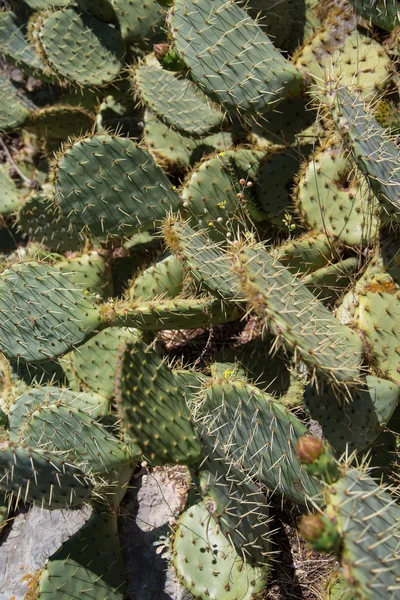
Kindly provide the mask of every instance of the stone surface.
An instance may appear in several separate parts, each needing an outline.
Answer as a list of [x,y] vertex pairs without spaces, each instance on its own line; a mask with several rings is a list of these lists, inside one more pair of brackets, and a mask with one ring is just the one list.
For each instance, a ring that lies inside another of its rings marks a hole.
[[28,575],[34,575],[37,570],[42,568],[47,558],[58,549],[63,542],[80,528],[90,515],[90,509],[86,507],[78,510],[58,510],[52,511],[44,510],[35,507],[28,512],[21,512],[14,520],[9,531],[3,533],[0,539],[0,600],[23,600],[27,592],[30,579]]
[[157,469],[136,479],[126,496],[121,508],[120,529],[121,544],[124,548],[125,558],[129,581],[128,591],[130,600],[189,600],[193,597],[182,587],[176,579],[173,571],[168,565],[168,561],[157,553],[157,547],[153,544],[162,535],[167,535],[175,518],[184,506],[187,491],[185,471],[176,469]]

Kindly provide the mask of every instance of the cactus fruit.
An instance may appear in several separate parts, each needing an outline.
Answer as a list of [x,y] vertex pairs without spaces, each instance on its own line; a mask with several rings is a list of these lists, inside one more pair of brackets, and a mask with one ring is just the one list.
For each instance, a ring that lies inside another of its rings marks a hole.
[[341,539],[333,522],[326,517],[318,514],[303,516],[299,523],[299,532],[312,546],[316,550],[322,552],[331,552],[338,551],[341,543]]
[[197,435],[191,424],[186,401],[172,371],[161,359],[155,350],[139,340],[134,341],[125,341],[120,348],[117,367],[115,394],[123,426],[128,436],[139,445],[143,454],[156,463],[188,464],[198,461],[201,451]]
[[329,483],[336,481],[339,475],[337,465],[332,453],[328,447],[319,439],[311,436],[303,436],[298,439],[296,447],[296,454],[303,467],[309,474],[314,476]]
[[264,588],[269,574],[269,567],[252,567],[239,556],[213,520],[204,503],[200,502],[187,509],[181,517],[174,535],[173,550],[173,563],[178,577],[191,593],[203,600],[216,600],[220,598],[231,600],[239,598],[243,600],[250,600]]
[[176,47],[191,72],[192,77],[209,97],[230,110],[236,110],[249,114],[265,111],[287,96],[298,94],[302,87],[302,77],[299,71],[277,51],[272,42],[241,7],[232,0],[227,1],[219,0],[213,3],[211,13],[207,0],[176,0],[169,16],[169,28]]

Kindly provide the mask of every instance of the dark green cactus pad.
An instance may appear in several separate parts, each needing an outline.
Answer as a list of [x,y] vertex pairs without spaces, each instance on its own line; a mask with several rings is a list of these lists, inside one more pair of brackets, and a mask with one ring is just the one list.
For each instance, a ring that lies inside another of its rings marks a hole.
[[260,245],[251,246],[240,243],[233,247],[233,268],[242,291],[250,305],[284,344],[321,376],[334,384],[345,387],[357,385],[364,354],[364,346],[359,336],[350,328],[342,325],[331,313],[307,288],[302,282],[292,276],[289,270],[267,253],[264,247]]
[[384,485],[377,482],[361,470],[349,468],[332,488],[332,492],[329,496],[328,509],[335,519],[343,540],[341,559],[344,577],[354,596],[363,600],[371,600],[371,589],[375,600],[396,600],[398,596],[398,566],[400,559],[400,509]]
[[282,230],[289,229],[286,223],[287,217],[287,213],[292,213],[293,203],[291,192],[294,185],[294,180],[300,165],[300,157],[299,152],[289,149],[266,155],[261,162],[256,176],[255,195],[258,208],[273,225]]
[[351,2],[354,6],[356,13],[380,28],[387,31],[391,31],[400,25],[399,5],[397,0],[351,0]]
[[15,211],[21,204],[23,202],[24,196],[28,195],[30,191],[28,188],[22,188],[18,185],[16,180],[12,179],[9,173],[13,166],[9,163],[0,164],[0,188],[1,192],[0,201],[0,215],[6,215]]
[[129,44],[137,44],[141,46],[148,46],[150,41],[156,37],[160,37],[159,31],[162,26],[165,12],[156,0],[111,0],[111,4],[114,10],[121,32],[123,39]]
[[0,446],[0,490],[5,492],[9,495],[44,508],[53,510],[73,506],[77,506],[87,502],[92,496],[93,487],[91,483],[81,470],[69,464],[59,455],[43,449],[33,449],[20,443],[2,442]]
[[[23,126],[29,118],[29,112],[30,104],[27,98],[23,96],[12,83],[8,76],[0,71],[0,131],[10,131]],[[1,12],[0,14],[0,21],[1,19]]]
[[87,600],[123,600],[126,589],[126,580],[125,567],[119,540],[116,515],[93,514],[83,527],[65,542],[59,550],[51,556],[41,576],[38,593],[37,600],[46,600],[51,597],[60,600],[68,600],[72,598],[83,597]]
[[37,135],[45,139],[47,145],[52,142],[57,150],[61,142],[66,142],[69,137],[81,135],[93,129],[94,121],[94,115],[83,108],[78,106],[72,106],[61,104],[50,105],[31,112],[29,124],[29,129],[33,130]]
[[331,238],[339,240],[345,244],[350,246],[354,245],[358,246],[371,243],[378,233],[380,225],[379,212],[379,204],[370,190],[361,172],[355,168],[353,162],[347,153],[343,151],[342,144],[331,138],[316,151],[310,161],[305,163],[300,172],[296,192],[296,205],[304,224],[311,229],[323,232]]
[[400,313],[400,292],[399,288],[388,274],[383,274],[367,282],[359,296],[354,315],[354,324],[365,336],[369,351],[371,360],[378,373],[400,384],[399,347],[399,336],[398,332]]
[[368,375],[363,390],[355,390],[350,398],[345,402],[341,402],[328,386],[324,386],[318,392],[310,387],[307,388],[304,397],[305,406],[311,417],[319,422],[321,426],[326,439],[337,452],[344,453],[348,447],[350,451],[356,450],[363,450],[375,441],[389,421],[398,403],[400,393],[398,387],[392,382]]
[[154,162],[150,154],[139,147],[129,139],[100,134],[77,141],[59,155],[53,174],[55,200],[64,216],[77,231],[85,231],[98,238],[105,239],[109,236],[128,236],[138,231],[152,228],[158,220],[164,217],[168,212],[177,208],[181,201],[165,174]]
[[222,250],[217,243],[212,242],[203,232],[192,229],[186,222],[172,218],[164,221],[162,231],[165,242],[171,251],[185,264],[193,278],[212,294],[225,300],[238,299],[241,295],[236,279],[231,272],[231,261]]
[[18,433],[18,439],[28,446],[38,448],[42,447],[56,453],[62,453],[63,459],[73,464],[85,473],[90,474],[108,473],[131,462],[131,450],[137,457],[139,449],[132,447],[128,453],[126,446],[115,436],[113,431],[100,424],[83,410],[70,404],[58,401],[51,403],[43,403],[26,414]]
[[332,306],[338,298],[342,295],[344,291],[351,287],[354,281],[354,277],[357,273],[360,267],[360,260],[356,257],[349,257],[319,269],[303,277],[302,281],[314,295],[327,306]]
[[143,139],[145,146],[162,166],[167,170],[174,170],[177,166],[183,168],[188,168],[198,162],[206,155],[229,150],[233,146],[232,134],[228,132],[221,132],[209,135],[202,138],[195,138],[176,131],[166,125],[156,116],[149,111],[145,111],[143,135]]
[[229,109],[238,110],[249,114],[265,111],[287,96],[299,94],[302,86],[302,77],[298,70],[282,56],[262,30],[241,7],[232,0],[227,1],[221,0],[214,1],[211,8],[207,0],[176,0],[169,19],[170,30],[177,49],[190,69],[191,76],[211,98]]
[[116,17],[110,0],[97,0],[94,3],[93,0],[77,0],[77,3],[80,9],[96,17],[96,18],[106,22],[116,22]]
[[346,88],[334,83],[332,89],[327,91],[326,100],[331,112],[332,118],[345,144],[350,150],[353,157],[362,173],[367,177],[370,185],[378,199],[389,213],[394,212],[397,220],[400,210],[400,178],[399,174],[400,152],[385,131],[377,122],[373,116],[366,111],[365,105],[361,98],[356,95],[352,96]]
[[173,563],[178,577],[192,595],[203,600],[215,600],[223,598],[225,600],[250,600],[265,587],[269,573],[269,569],[265,567],[252,567],[239,556],[221,531],[208,512],[203,501],[189,508],[182,514],[174,537],[173,550]]
[[57,205],[47,200],[45,194],[41,193],[33,193],[23,204],[18,211],[17,220],[18,225],[22,233],[32,241],[37,242],[50,250],[58,252],[79,251],[83,246],[85,242],[85,238],[80,232],[70,228],[68,219],[63,216]]
[[69,350],[76,344],[82,343],[100,324],[99,310],[84,294],[83,290],[73,287],[68,276],[47,265],[36,262],[16,263],[0,274],[0,311],[2,322],[0,329],[0,345],[6,357],[13,360],[20,359],[32,362],[38,362],[61,355]]
[[150,300],[158,297],[169,298],[173,298],[177,296],[182,292],[183,288],[185,274],[183,264],[178,258],[169,254],[162,257],[146,269],[137,277],[136,277],[128,291],[128,296],[131,301],[142,300]]
[[79,409],[92,418],[96,418],[104,415],[108,413],[110,407],[108,402],[104,398],[92,395],[82,392],[74,392],[68,389],[49,385],[36,388],[30,388],[16,398],[9,411],[9,433],[11,441],[17,441],[20,430],[28,414],[41,406],[59,402],[74,409]]
[[219,109],[212,106],[208,98],[189,80],[185,78],[179,78],[172,73],[161,68],[159,64],[143,63],[133,71],[134,88],[144,104],[166,124],[186,135],[201,136],[209,133],[220,126],[224,118],[223,112]]
[[305,504],[307,497],[316,495],[320,492],[318,482],[302,470],[295,453],[296,441],[307,432],[305,426],[286,408],[268,394],[262,392],[256,387],[242,381],[231,381],[223,378],[204,385],[199,395],[202,401],[196,408],[196,418],[215,444],[225,455],[225,460],[256,478],[273,491],[283,495],[295,502]]
[[265,494],[261,492],[260,488],[242,473],[232,468],[232,465],[225,463],[224,458],[220,452],[212,447],[212,440],[206,438],[201,442],[205,444],[204,453],[208,452],[207,459],[202,463],[199,478],[199,488],[205,507],[218,525],[222,533],[235,549],[239,556],[251,566],[267,566],[272,553],[271,539],[273,527]]
[[140,448],[143,454],[155,463],[189,464],[199,460],[201,451],[197,435],[191,423],[186,401],[172,371],[152,347],[139,340],[122,343],[118,360],[115,393],[118,409],[126,433]]
[[193,170],[185,183],[181,194],[186,215],[190,220],[190,226],[198,225],[207,230],[207,234],[214,240],[226,240],[226,236],[239,227],[244,228],[246,223],[250,227],[249,216],[263,218],[259,213],[252,199],[251,187],[246,186],[249,182],[254,183],[261,159],[265,156],[263,152],[240,149],[221,153],[206,160]]
[[270,254],[291,271],[295,275],[303,275],[321,268],[327,265],[334,258],[334,251],[332,242],[325,234],[306,233],[300,237],[290,240],[271,250]]
[[26,72],[48,80],[49,74],[48,68],[29,43],[26,35],[27,23],[19,19],[16,14],[11,11],[0,11],[0,45],[1,53],[5,56],[7,60],[14,64]]
[[92,251],[87,253],[62,260],[53,265],[59,272],[67,275],[73,285],[83,290],[84,294],[94,296],[96,300],[105,299],[112,295],[111,285],[109,279],[109,269],[104,258],[96,251]]
[[94,336],[84,344],[66,356],[65,359],[70,361],[70,366],[80,389],[84,390],[88,390],[110,400],[114,397],[114,391],[118,349],[125,340],[134,339],[138,338],[138,333],[133,329],[127,329],[115,327],[111,327]]
[[94,17],[78,13],[71,7],[44,14],[42,19],[37,22],[37,37],[46,61],[56,75],[72,83],[85,87],[92,87],[101,86],[115,79],[123,66],[124,54],[124,45],[118,30]]

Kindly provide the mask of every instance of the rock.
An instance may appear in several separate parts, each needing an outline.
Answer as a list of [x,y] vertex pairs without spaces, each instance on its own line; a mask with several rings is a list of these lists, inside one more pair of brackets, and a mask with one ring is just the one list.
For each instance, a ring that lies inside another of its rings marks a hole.
[[0,580],[2,584],[0,591],[0,600],[24,600],[25,595],[29,589],[29,584],[32,580],[29,576],[34,576],[37,570],[42,569],[48,557],[59,548],[61,544],[81,527],[90,515],[91,510],[87,507],[76,510],[57,510],[51,511],[34,507],[28,512],[20,512],[14,520],[8,533],[4,532],[0,538]]
[[167,560],[157,553],[157,547],[153,545],[160,535],[167,535],[170,530],[169,526],[174,522],[175,518],[184,506],[187,490],[185,469],[179,468],[159,468],[138,478],[128,492],[121,507],[121,514],[119,531],[128,573],[128,592],[130,600],[190,600],[192,597],[178,582],[173,571],[169,566]]

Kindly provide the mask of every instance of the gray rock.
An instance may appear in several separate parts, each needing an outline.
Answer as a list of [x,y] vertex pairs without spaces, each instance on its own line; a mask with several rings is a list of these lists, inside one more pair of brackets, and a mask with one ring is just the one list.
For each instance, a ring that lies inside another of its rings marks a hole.
[[28,590],[29,578],[25,575],[34,575],[37,570],[43,568],[47,558],[59,548],[61,544],[81,527],[90,515],[91,511],[88,507],[77,510],[58,510],[50,511],[34,507],[28,512],[18,514],[12,524],[9,533],[3,533],[0,539],[0,600],[23,600]]
[[190,600],[192,597],[178,582],[173,571],[169,566],[167,560],[157,553],[157,547],[153,544],[162,535],[166,535],[179,512],[183,509],[186,496],[185,474],[177,469],[158,469],[137,479],[133,487],[129,490],[122,506],[119,531],[128,573],[128,592],[131,600]]

